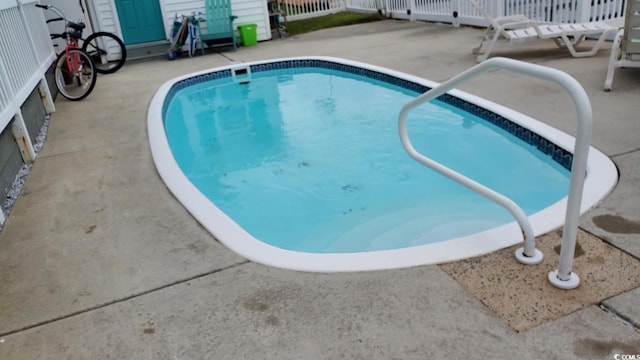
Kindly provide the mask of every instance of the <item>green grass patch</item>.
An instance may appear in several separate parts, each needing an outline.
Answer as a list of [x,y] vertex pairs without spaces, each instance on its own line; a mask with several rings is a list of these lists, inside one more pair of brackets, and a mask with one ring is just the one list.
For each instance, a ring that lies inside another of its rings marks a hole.
[[377,21],[385,19],[385,17],[377,13],[373,14],[369,14],[349,12],[339,12],[341,13],[332,14],[319,17],[302,20],[292,21],[288,22],[287,30],[290,35],[297,35],[328,28]]

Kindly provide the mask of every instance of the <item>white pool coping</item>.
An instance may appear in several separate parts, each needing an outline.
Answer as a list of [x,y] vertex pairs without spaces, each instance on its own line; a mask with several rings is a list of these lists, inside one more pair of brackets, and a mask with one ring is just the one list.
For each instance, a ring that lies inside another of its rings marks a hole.
[[[248,233],[218,208],[189,181],[176,162],[170,149],[162,117],[163,103],[173,85],[181,80],[219,70],[241,68],[253,65],[292,60],[319,60],[354,66],[384,73],[433,88],[438,83],[389,69],[359,62],[331,57],[295,57],[264,60],[214,68],[181,76],[165,82],[157,91],[152,99],[148,110],[147,127],[152,156],[159,174],[169,189],[185,208],[219,241],[238,254],[252,261],[280,268],[314,272],[342,272],[390,269],[449,262],[484,254],[523,242],[521,230],[515,221],[506,225],[472,235],[430,244],[398,249],[355,253],[337,253],[325,254],[298,252],[279,248],[258,240]],[[581,204],[581,214],[596,206],[612,191],[618,180],[618,171],[614,164],[604,153],[590,146],[586,177]],[[536,133],[572,153],[574,148],[575,138],[542,122],[500,105],[459,90],[453,90],[447,93],[490,110]],[[528,217],[536,237],[563,226],[565,217],[567,196],[559,201]]]

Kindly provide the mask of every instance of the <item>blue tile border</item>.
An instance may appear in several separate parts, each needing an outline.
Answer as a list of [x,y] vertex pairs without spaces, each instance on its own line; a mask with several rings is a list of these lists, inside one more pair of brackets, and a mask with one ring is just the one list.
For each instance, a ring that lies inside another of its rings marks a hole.
[[[438,100],[465,111],[497,126],[536,148],[543,153],[549,156],[567,170],[571,171],[573,154],[538,134],[509,120],[504,117],[489,110],[467,101],[448,94],[442,94]],[[384,73],[351,65],[316,59],[292,59],[254,65],[250,66],[251,73],[257,73],[274,70],[299,69],[311,67],[339,71],[359,75],[391,84],[418,93],[423,93],[431,89],[427,86]],[[232,76],[231,69],[226,69],[196,76],[182,80],[174,84],[168,93],[163,104],[162,115],[166,114],[166,108],[177,91],[193,85],[208,81],[227,78]]]
[[279,70],[311,67],[338,71],[366,77],[376,80],[392,84],[400,87],[409,90],[419,93],[423,93],[430,89],[429,87],[410,81],[387,74],[371,70],[350,65],[321,60],[285,60],[267,64],[251,65],[251,73],[258,73],[271,70]]
[[224,70],[198,75],[176,82],[171,88],[167,94],[163,103],[162,113],[163,119],[166,112],[167,108],[170,103],[172,99],[178,91],[191,86],[199,84],[204,82],[223,79],[231,77],[231,69],[224,69]]

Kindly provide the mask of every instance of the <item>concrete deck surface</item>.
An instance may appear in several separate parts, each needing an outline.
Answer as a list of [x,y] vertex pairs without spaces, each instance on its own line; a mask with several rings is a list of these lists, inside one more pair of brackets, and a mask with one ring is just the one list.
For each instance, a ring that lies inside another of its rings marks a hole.
[[[506,359],[614,359],[614,354],[640,355],[640,288],[635,287],[519,333],[438,265],[397,270],[341,274],[312,274],[273,268],[246,261],[216,241],[187,212],[168,191],[154,169],[147,140],[146,113],[149,101],[160,84],[178,75],[237,62],[301,55],[326,55],[366,62],[441,82],[476,64],[470,48],[476,46],[482,29],[390,20],[380,22],[325,30],[226,52],[169,61],[165,59],[128,64],[116,74],[100,76],[93,94],[79,103],[58,98],[46,141],[0,236],[0,359]],[[575,59],[549,42],[499,47],[493,56],[502,55],[566,71],[580,82],[591,99],[594,115],[593,145],[609,155],[620,169],[621,181],[609,197],[581,218],[581,229],[636,259],[640,257],[640,69],[617,69],[612,93],[602,92],[611,43],[592,58]],[[576,119],[570,100],[557,86],[505,72],[494,72],[465,84],[462,89],[532,116],[574,135]]]

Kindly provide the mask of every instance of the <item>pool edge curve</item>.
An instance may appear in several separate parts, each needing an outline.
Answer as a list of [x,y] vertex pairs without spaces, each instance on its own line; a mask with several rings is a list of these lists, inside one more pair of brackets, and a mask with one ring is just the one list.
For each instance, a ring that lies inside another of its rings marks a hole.
[[[293,59],[307,59],[320,60],[355,66],[384,73],[430,87],[437,87],[438,83],[389,69],[359,62],[332,57],[313,56],[271,59],[224,66],[191,73],[174,78],[161,85],[151,100],[147,114],[147,128],[152,157],[159,174],[171,192],[199,223],[218,240],[233,251],[249,260],[276,267],[302,271],[321,272],[340,272],[390,269],[448,262],[485,254],[520,243],[523,239],[519,226],[514,222],[486,231],[463,237],[431,244],[399,249],[354,253],[341,253],[323,254],[299,252],[278,248],[255,239],[219,209],[194,186],[182,172],[172,155],[164,128],[162,112],[164,100],[174,84],[185,79],[223,69],[230,69]],[[618,180],[617,170],[614,163],[603,153],[591,145],[581,206],[581,214],[596,206],[611,192]],[[451,90],[448,94],[488,109],[536,133],[541,134],[548,140],[572,153],[575,138],[542,122],[487,100],[459,90]],[[564,222],[567,196],[561,200],[529,217],[536,236],[540,235],[561,227]]]

